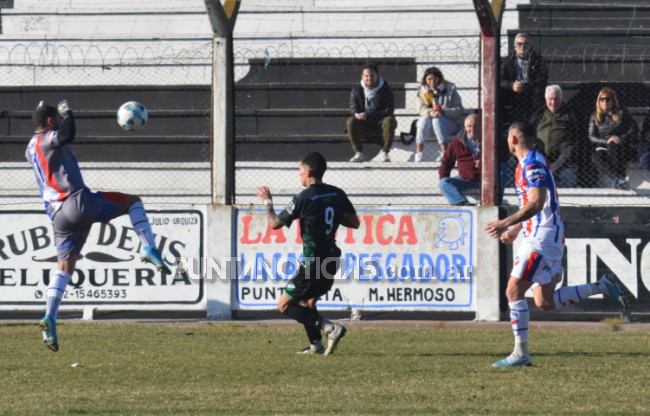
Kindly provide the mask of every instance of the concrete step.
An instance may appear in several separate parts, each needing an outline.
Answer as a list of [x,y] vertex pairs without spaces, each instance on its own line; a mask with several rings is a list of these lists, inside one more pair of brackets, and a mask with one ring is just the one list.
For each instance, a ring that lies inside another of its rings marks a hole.
[[[478,29],[478,20],[470,2],[461,7],[435,7],[403,9],[397,15],[392,8],[373,8],[372,19],[367,16],[368,9],[336,9],[331,7],[311,8],[293,8],[275,11],[269,10],[247,12],[244,2],[235,27],[236,33],[246,34],[251,33],[269,36],[289,33],[301,36],[316,36],[326,34],[338,36],[363,33],[368,36],[392,33],[396,35],[419,33],[460,33]],[[154,9],[140,10],[129,7],[122,8],[78,9],[71,8],[63,9],[42,7],[38,9],[3,9],[3,32],[9,35],[54,35],[65,38],[85,35],[89,37],[104,37],[117,34],[140,36],[146,35],[153,36],[172,33],[183,34],[212,34],[206,10],[197,9],[179,10],[175,8],[158,10]]]
[[83,86],[49,87],[0,87],[0,110],[5,111],[27,110],[31,112],[41,100],[54,106],[62,99],[68,99],[74,108],[82,112],[97,110],[117,109],[126,101],[138,101],[144,104],[151,113],[161,110],[170,111],[193,111],[208,108],[211,102],[211,89],[210,85],[196,86],[141,86],[119,85],[96,85],[91,87]]
[[[109,4],[104,0],[49,0],[45,8],[42,0],[0,0],[0,4],[5,3],[15,3],[14,8],[23,11],[47,9],[60,12],[68,10],[77,10],[107,12],[118,10],[133,11],[162,10],[174,10],[205,11],[204,2],[195,0],[152,0],[144,2],[134,2],[130,0],[112,0]],[[357,0],[353,2],[345,0],[247,0],[241,6],[247,10],[274,12],[286,10],[332,9],[339,10],[364,10],[376,8],[383,9],[390,9],[395,7],[394,0]],[[430,0],[407,0],[400,3],[400,7],[406,9],[415,9],[432,8]],[[472,7],[471,3],[461,3],[457,0],[437,0],[434,7],[455,9]],[[518,4],[527,4],[531,0],[509,0],[507,5],[513,8]]]
[[[303,134],[329,135],[344,134],[346,127],[346,121],[350,114],[348,109],[337,108],[335,109],[280,109],[258,110],[241,110],[236,112],[236,136],[254,136],[258,135],[267,136],[298,135]],[[409,131],[412,120],[418,116],[414,105],[410,108],[404,108],[396,109],[395,114],[398,124],[397,131]]]
[[536,50],[541,52],[546,56],[559,56],[564,55],[569,56],[582,55],[586,57],[597,56],[609,56],[610,60],[614,56],[637,57],[645,57],[648,39],[650,39],[650,27],[645,28],[625,29],[588,28],[582,29],[541,29],[529,30],[529,28],[513,30],[508,30],[508,50],[513,50],[514,36],[525,29],[530,37]]
[[267,65],[264,59],[253,58],[248,60],[250,69],[246,77],[240,80],[240,84],[258,83],[275,84],[344,83],[354,84],[359,82],[362,67],[365,63],[370,62],[378,65],[381,76],[392,84],[397,84],[416,81],[416,75],[415,58],[392,58],[300,58],[288,59],[271,57],[272,61]]
[[[209,136],[148,136],[135,132],[128,137],[102,136],[87,136],[81,135],[75,139],[74,146],[75,153],[79,159],[88,162],[111,162],[115,163],[130,162],[177,162],[181,163],[209,161],[210,149]],[[25,160],[25,152],[27,143],[32,136],[16,136],[0,137],[0,145],[3,150],[0,154],[0,162],[21,162]]]
[[[209,110],[175,110],[163,111],[150,111],[148,121],[145,127],[139,131],[148,135],[173,136],[180,134],[194,136],[208,136],[211,128]],[[124,136],[128,137],[129,133],[120,128],[116,121],[116,110],[92,111],[83,111],[79,110],[74,113],[79,134],[95,136]],[[33,111],[16,111],[0,113],[0,135],[12,136],[29,135],[33,132],[33,124],[31,118]]]
[[626,1],[618,4],[614,2],[601,2],[595,1],[590,3],[586,2],[559,4],[551,3],[523,4],[516,7],[519,14],[519,25],[527,30],[550,29],[590,29],[596,26],[603,29],[645,29],[650,28],[650,6],[647,2],[639,2],[635,4]]

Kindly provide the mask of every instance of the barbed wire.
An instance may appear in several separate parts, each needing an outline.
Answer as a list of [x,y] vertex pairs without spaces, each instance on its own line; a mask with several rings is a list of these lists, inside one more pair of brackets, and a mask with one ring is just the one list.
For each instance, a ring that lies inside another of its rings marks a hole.
[[149,65],[164,64],[192,64],[196,63],[211,64],[212,56],[211,41],[202,41],[186,46],[176,46],[171,42],[151,40],[146,42],[139,46],[129,45],[114,46],[106,43],[108,42],[83,44],[67,44],[45,43],[33,41],[28,43],[17,43],[11,46],[0,45],[0,65],[32,65],[71,66],[86,65],[95,66],[132,65],[145,64]]

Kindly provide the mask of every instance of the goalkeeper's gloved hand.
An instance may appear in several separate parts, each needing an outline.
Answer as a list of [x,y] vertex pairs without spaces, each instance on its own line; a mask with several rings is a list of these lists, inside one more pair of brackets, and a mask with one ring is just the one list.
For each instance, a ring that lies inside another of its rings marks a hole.
[[63,116],[68,116],[72,114],[72,111],[69,104],[67,100],[63,100],[58,103],[58,104],[57,108],[62,117]]

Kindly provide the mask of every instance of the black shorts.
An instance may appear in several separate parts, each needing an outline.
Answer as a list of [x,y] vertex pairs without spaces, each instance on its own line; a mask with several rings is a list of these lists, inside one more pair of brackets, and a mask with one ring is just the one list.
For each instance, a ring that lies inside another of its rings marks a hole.
[[318,298],[327,293],[333,286],[335,275],[339,267],[340,262],[340,258],[326,258],[322,262],[314,261],[309,263],[308,269],[301,263],[299,271],[288,283],[283,292],[287,296],[292,299],[298,301],[305,301],[314,298]]

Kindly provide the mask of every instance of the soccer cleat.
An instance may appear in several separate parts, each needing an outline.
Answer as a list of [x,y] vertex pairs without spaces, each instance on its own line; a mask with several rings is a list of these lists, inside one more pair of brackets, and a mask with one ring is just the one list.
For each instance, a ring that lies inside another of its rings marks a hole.
[[318,345],[313,344],[301,350],[296,353],[298,355],[322,355],[325,353],[325,349],[323,345],[322,344]]
[[414,157],[414,162],[416,162],[417,163],[422,161],[423,159],[423,153],[421,152],[416,152],[415,156]]
[[354,163],[359,163],[364,161],[364,157],[363,153],[359,152],[356,152],[354,156],[348,161]]
[[345,327],[339,324],[335,324],[334,328],[328,335],[328,344],[327,348],[324,353],[325,356],[330,355],[334,353],[340,340],[344,337],[347,331]]
[[622,284],[617,277],[610,273],[606,273],[596,282],[600,285],[604,286],[605,290],[610,296],[618,301],[626,309],[630,307],[630,301],[629,297]]
[[51,351],[56,352],[59,350],[58,340],[56,332],[56,322],[53,318],[48,315],[44,315],[46,316],[40,321],[39,326],[42,332],[43,340],[44,343]]
[[388,153],[389,152],[381,151],[379,155],[379,160],[383,162],[391,162],[391,160]]
[[512,362],[508,361],[508,357],[501,360],[497,361],[492,364],[493,368],[511,367],[532,366],[532,364],[530,356],[526,356]]
[[155,247],[149,246],[144,246],[140,252],[141,260],[144,262],[148,262],[152,264],[157,267],[158,271],[168,274],[172,273],[165,263],[159,251]]

